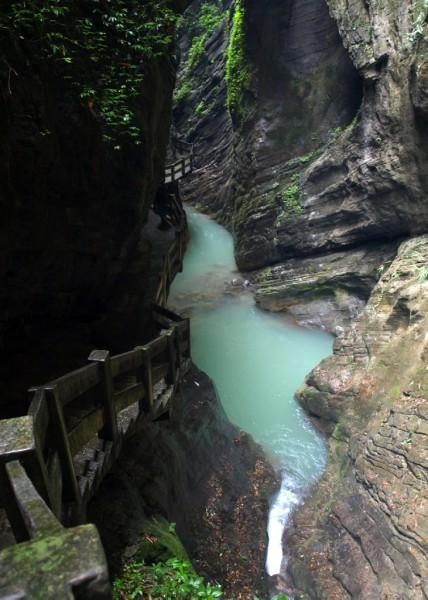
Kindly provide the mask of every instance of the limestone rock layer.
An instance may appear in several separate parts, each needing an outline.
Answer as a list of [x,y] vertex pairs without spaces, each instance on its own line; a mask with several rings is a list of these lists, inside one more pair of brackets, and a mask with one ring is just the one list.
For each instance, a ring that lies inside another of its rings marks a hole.
[[[298,599],[370,598],[395,599],[427,599],[427,558],[426,365],[426,297],[428,249],[427,154],[428,100],[426,13],[424,2],[344,0],[295,0],[291,2],[244,0],[246,64],[251,73],[239,109],[230,114],[226,107],[227,89],[224,76],[232,19],[228,15],[207,41],[204,53],[193,69],[190,95],[175,105],[175,126],[198,148],[198,173],[184,188],[190,201],[223,222],[234,234],[238,266],[256,286],[256,300],[264,309],[289,312],[302,325],[326,328],[337,335],[334,354],[310,374],[298,397],[303,406],[329,436],[329,463],[325,476],[302,508],[298,510],[285,540],[290,556],[290,573]],[[183,40],[182,57],[185,65],[190,40]],[[193,1],[191,7],[194,20],[202,3]],[[223,2],[217,6],[233,11],[234,2]],[[188,75],[181,68],[180,81]]]

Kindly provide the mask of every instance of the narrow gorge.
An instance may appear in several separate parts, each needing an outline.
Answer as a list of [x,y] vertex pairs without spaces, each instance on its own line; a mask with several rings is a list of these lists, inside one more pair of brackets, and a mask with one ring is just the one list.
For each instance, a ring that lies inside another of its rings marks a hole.
[[9,0],[0,9],[0,170],[2,175],[0,372],[4,391],[0,400],[0,598],[108,598],[264,600],[428,600],[428,0],[106,0]]

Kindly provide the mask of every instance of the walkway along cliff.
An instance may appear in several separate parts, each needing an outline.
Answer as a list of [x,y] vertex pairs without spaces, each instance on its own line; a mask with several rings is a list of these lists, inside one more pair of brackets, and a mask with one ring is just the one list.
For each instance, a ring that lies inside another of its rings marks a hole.
[[[177,530],[197,570],[213,580],[222,582],[226,597],[242,598],[263,597],[267,594],[267,579],[264,568],[267,545],[266,526],[269,498],[276,485],[276,479],[260,448],[251,438],[228,421],[210,379],[191,364],[189,322],[165,308],[169,287],[175,275],[181,268],[187,233],[185,216],[172,185],[167,214],[176,227],[176,238],[165,254],[152,316],[154,331],[151,341],[126,353],[111,357],[107,351],[92,351],[89,365],[31,391],[32,402],[27,416],[0,421],[1,501],[5,506],[17,543],[0,552],[0,598],[21,592],[29,597],[56,598],[60,597],[109,598],[111,594],[105,552],[113,572],[118,571],[127,552],[141,543],[146,519],[153,514],[164,515],[177,524]],[[192,156],[184,156],[165,169],[165,176],[173,184],[192,168]],[[82,525],[87,518],[98,525]]]
[[[32,400],[27,416],[0,421],[0,460],[1,502],[5,507],[17,544],[0,552],[0,598],[21,595],[31,598],[74,598],[75,591],[82,598],[109,598],[110,590],[106,560],[96,528],[92,525],[77,525],[86,521],[86,506],[119,455],[125,439],[137,434],[143,421],[167,418],[175,400],[177,387],[190,364],[190,344],[189,321],[165,309],[169,287],[176,273],[181,270],[187,232],[185,214],[176,197],[171,196],[170,211],[176,232],[176,239],[166,253],[153,312],[153,321],[159,334],[149,343],[124,354],[111,357],[108,351],[94,350],[89,357],[89,365],[31,391]],[[169,183],[177,181],[192,168],[190,155],[177,161],[166,169],[165,179]]]

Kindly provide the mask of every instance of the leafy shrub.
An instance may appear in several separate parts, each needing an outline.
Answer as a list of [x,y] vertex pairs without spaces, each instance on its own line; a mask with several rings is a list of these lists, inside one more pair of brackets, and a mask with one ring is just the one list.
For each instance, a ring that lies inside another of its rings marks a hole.
[[198,14],[197,27],[198,33],[193,38],[188,53],[187,63],[184,69],[189,69],[195,66],[203,54],[204,52],[206,43],[213,32],[221,23],[224,17],[219,6],[206,2],[201,4],[199,15]]
[[169,522],[160,516],[145,523],[143,540],[138,550],[131,560],[124,565],[122,575],[113,581],[113,600],[129,600],[139,598],[150,600],[170,600],[175,599],[198,600],[209,600],[222,597],[222,591],[220,586],[204,582],[203,578],[198,576],[190,562],[188,555],[175,531],[175,524]]
[[169,50],[173,39],[174,27],[177,16],[171,9],[168,0],[148,0],[144,2],[137,0],[86,0],[82,2],[72,2],[65,0],[13,0],[0,8],[0,31],[9,33],[19,45],[25,44],[31,53],[32,60],[45,62],[49,68],[56,70],[64,81],[68,82],[80,101],[99,117],[104,127],[104,137],[117,143],[130,140],[137,144],[141,143],[141,131],[136,115],[137,97],[142,93],[144,66],[145,60],[162,56]]
[[[175,102],[180,102],[187,96],[193,87],[198,87],[194,83],[193,71],[204,54],[207,41],[214,31],[219,27],[226,15],[217,1],[215,2],[203,2],[200,7],[198,17],[196,21],[188,25],[188,34],[190,38],[190,44],[186,60],[182,67],[179,85],[174,95]],[[182,29],[186,26],[183,20]]]
[[300,188],[295,177],[292,182],[289,186],[283,190],[282,194],[282,198],[283,204],[287,214],[296,217],[300,217],[303,211],[301,204],[300,205],[301,192]]
[[113,600],[129,600],[137,598],[145,598],[153,600],[166,600],[170,599],[185,600],[211,600],[222,597],[223,593],[220,586],[204,582],[203,578],[196,575],[190,562],[171,557],[165,563],[160,562],[152,565],[145,565],[144,562],[133,561],[125,565],[122,577],[115,580],[113,587]]

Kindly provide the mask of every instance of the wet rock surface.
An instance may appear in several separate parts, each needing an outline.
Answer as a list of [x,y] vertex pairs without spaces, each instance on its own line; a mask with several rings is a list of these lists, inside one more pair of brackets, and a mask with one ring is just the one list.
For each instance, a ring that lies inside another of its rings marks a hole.
[[249,436],[230,423],[224,413],[212,383],[205,374],[193,367],[184,379],[181,395],[176,396],[171,422],[148,423],[146,429],[127,443],[113,472],[103,483],[89,511],[89,516],[98,526],[114,571],[119,568],[123,556],[132,553],[142,540],[144,520],[152,514],[161,514],[177,524],[177,531],[198,572],[222,583],[226,597],[252,600],[254,593],[262,598],[267,597],[267,581],[264,569],[267,543],[266,529],[269,497],[275,490],[276,482],[274,474],[261,449]]
[[354,250],[318,255],[313,257],[295,258],[266,269],[254,272],[250,275],[256,289],[256,301],[262,308],[276,312],[285,311],[292,315],[299,325],[324,329],[338,336],[354,320],[365,305],[372,289],[383,271],[391,262],[396,253],[397,243],[387,243],[361,247]]
[[296,587],[296,598],[371,598],[422,599],[428,596],[427,516],[428,512],[428,420],[427,332],[428,286],[426,267],[428,256],[428,236],[423,236],[403,243],[395,260],[379,281],[365,309],[344,335],[336,340],[333,356],[323,361],[309,376],[298,397],[308,412],[329,425],[331,431],[329,461],[326,473],[312,496],[294,516],[293,526],[286,531],[286,543],[291,555],[289,569]]

